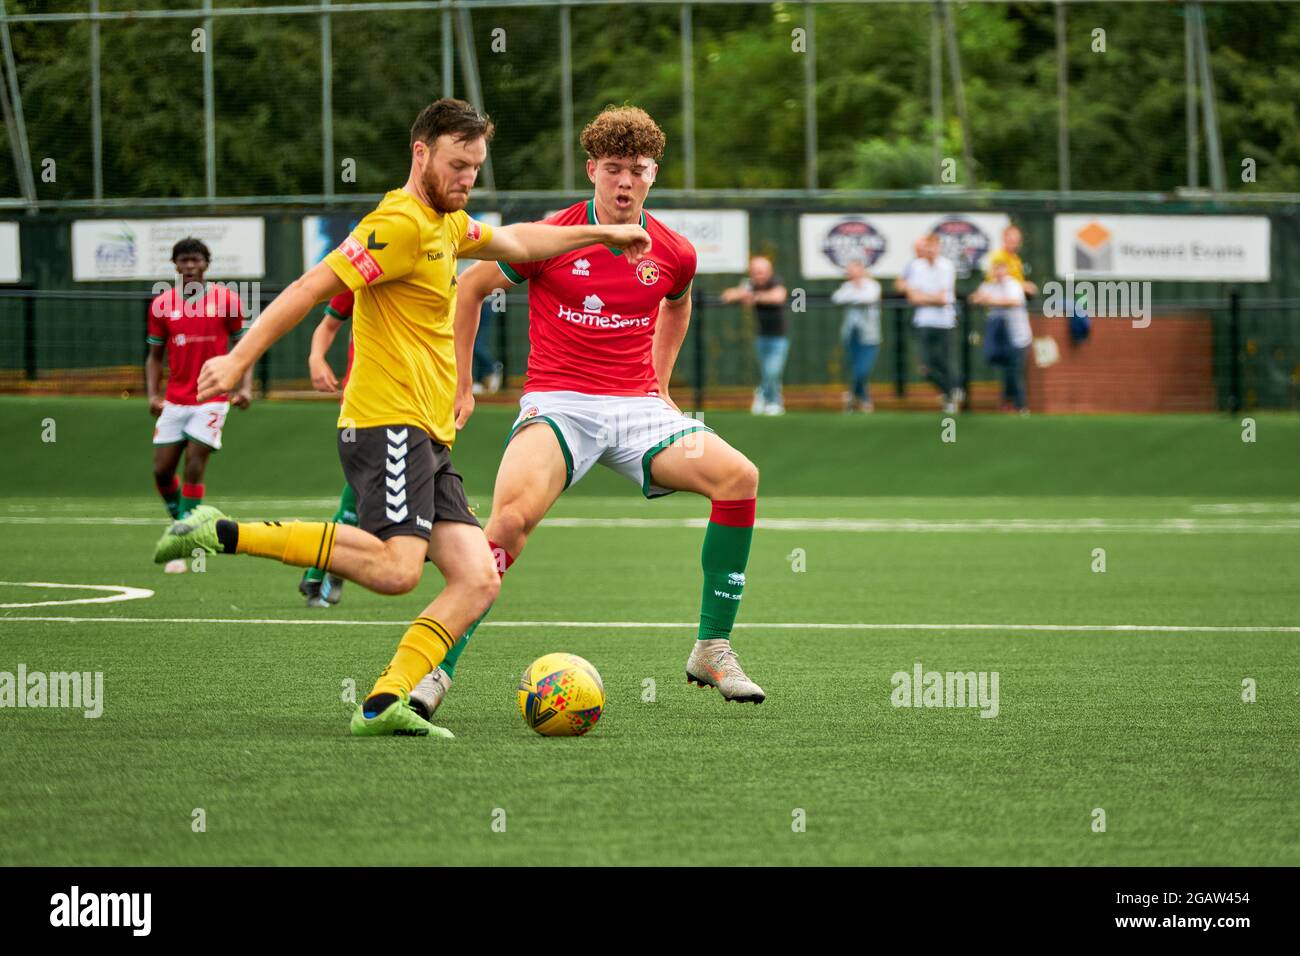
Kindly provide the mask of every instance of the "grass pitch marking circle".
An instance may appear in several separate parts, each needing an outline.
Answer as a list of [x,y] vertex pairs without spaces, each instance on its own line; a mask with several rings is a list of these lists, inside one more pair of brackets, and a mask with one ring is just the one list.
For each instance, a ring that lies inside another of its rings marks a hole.
[[100,604],[143,599],[153,597],[155,592],[151,589],[117,585],[72,584],[48,582],[22,582],[0,581],[0,586],[38,588],[74,589],[109,592],[101,596],[70,599],[30,602],[0,603],[0,609],[11,609],[86,604]]

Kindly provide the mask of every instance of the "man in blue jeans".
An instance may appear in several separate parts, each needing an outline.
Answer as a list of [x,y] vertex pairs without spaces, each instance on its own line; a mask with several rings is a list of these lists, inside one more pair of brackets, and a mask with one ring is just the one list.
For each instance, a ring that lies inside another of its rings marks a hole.
[[749,278],[739,286],[727,289],[722,294],[722,302],[752,306],[757,324],[756,350],[760,371],[760,387],[756,392],[751,410],[753,414],[780,415],[784,413],[782,390],[782,378],[789,345],[787,333],[785,304],[788,293],[781,277],[775,274],[773,264],[769,258],[760,255],[751,257],[749,264]]
[[845,411],[872,412],[874,407],[870,398],[869,379],[881,344],[880,304],[882,292],[880,283],[868,274],[863,261],[855,259],[848,262],[846,268],[847,280],[832,293],[831,302],[847,306],[841,332],[851,373],[851,392],[845,395],[844,404]]

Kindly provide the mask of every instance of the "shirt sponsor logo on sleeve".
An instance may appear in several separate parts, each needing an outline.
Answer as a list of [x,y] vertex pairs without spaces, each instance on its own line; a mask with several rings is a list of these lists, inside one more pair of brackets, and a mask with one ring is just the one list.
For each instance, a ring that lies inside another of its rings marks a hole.
[[367,285],[383,275],[383,270],[371,254],[355,237],[350,236],[339,246],[339,250],[356,269]]
[[478,241],[481,236],[481,227],[479,223],[471,218],[468,222],[466,233],[466,239],[469,241]]

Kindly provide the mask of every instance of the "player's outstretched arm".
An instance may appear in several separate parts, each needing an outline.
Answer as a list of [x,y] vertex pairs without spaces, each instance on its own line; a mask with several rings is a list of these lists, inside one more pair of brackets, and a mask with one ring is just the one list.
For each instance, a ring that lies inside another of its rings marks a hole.
[[472,389],[473,350],[481,318],[482,303],[494,289],[506,287],[510,284],[493,261],[482,261],[472,266],[458,277],[454,329],[454,344],[457,367],[457,384],[454,404],[455,428],[462,429],[476,406]]
[[658,382],[660,397],[677,407],[669,392],[670,379],[690,322],[691,312],[691,293],[689,288],[677,299],[663,299],[657,317],[652,346],[652,359]]
[[344,290],[346,285],[326,263],[322,261],[282,291],[249,328],[235,347],[226,355],[213,357],[204,363],[199,375],[197,400],[201,403],[214,395],[232,390],[253,365],[273,344],[301,321],[314,305]]
[[623,250],[631,263],[635,263],[650,251],[651,243],[650,236],[637,224],[602,225],[594,224],[559,226],[541,223],[518,223],[493,229],[491,239],[476,251],[464,253],[465,257],[511,262],[523,262],[549,258],[589,245],[602,244]]
[[149,403],[150,413],[155,417],[160,416],[163,406],[163,374],[164,346],[151,343],[148,347],[148,353],[145,367],[147,392]]
[[342,321],[328,314],[322,318],[313,332],[310,344],[308,363],[309,375],[314,388],[318,391],[333,393],[338,391],[338,382],[328,362],[327,355],[335,340]]

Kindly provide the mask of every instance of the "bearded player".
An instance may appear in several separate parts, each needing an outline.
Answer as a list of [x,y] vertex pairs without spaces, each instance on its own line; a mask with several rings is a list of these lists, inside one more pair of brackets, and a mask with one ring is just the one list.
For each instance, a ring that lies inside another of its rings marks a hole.
[[205,505],[171,527],[156,545],[155,561],[162,562],[200,547],[212,553],[256,555],[334,573],[382,594],[406,594],[418,585],[426,556],[438,569],[447,584],[403,635],[396,653],[350,721],[353,735],[453,736],[423,719],[408,706],[410,690],[442,662],[459,637],[492,603],[500,585],[495,563],[449,456],[455,437],[453,406],[457,361],[452,341],[457,257],[539,260],[594,243],[610,243],[635,260],[650,249],[649,236],[637,225],[561,226],[527,223],[495,229],[470,219],[464,211],[493,131],[492,122],[463,100],[441,99],[425,107],[410,130],[410,177],[401,189],[391,190],[340,246],[281,293],[229,354],[207,360],[199,377],[199,399],[228,390],[272,344],[303,320],[314,304],[350,288],[355,294],[353,320],[354,363],[339,420],[338,446],[345,477],[357,494],[358,528],[335,522],[236,522]]
[[[744,584],[755,516],[758,470],[747,458],[700,422],[683,414],[669,396],[669,380],[689,323],[696,255],[691,243],[642,210],[665,145],[665,134],[643,109],[625,107],[605,109],[581,133],[594,195],[543,220],[556,225],[640,223],[652,238],[651,252],[637,263],[607,245],[594,244],[542,261],[477,263],[460,276],[455,334],[459,374],[456,400],[457,426],[462,428],[475,406],[468,369],[482,302],[496,287],[529,283],[530,352],[524,394],[498,471],[487,535],[502,573],[520,556],[527,539],[559,496],[598,462],[632,481],[648,499],[684,490],[707,497],[713,505],[702,548],[703,589],[697,640],[686,664],[687,681],[717,688],[725,700],[763,702],[765,691],[745,675],[729,642]],[[446,695],[446,666],[423,681],[411,698],[416,707],[430,713]],[[468,634],[447,657],[453,669]]]

